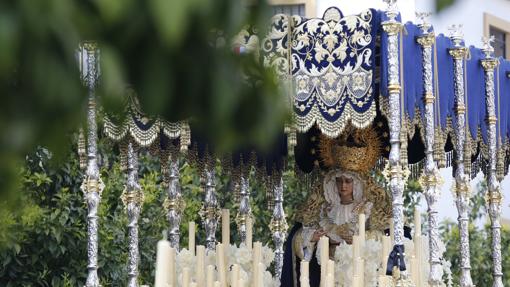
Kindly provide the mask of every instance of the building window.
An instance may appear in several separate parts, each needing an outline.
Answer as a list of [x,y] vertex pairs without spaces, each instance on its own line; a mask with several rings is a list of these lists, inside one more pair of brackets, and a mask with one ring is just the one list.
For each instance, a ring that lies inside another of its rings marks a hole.
[[497,57],[501,57],[506,58],[506,32],[496,28],[492,26],[490,26],[489,30],[489,34],[494,37],[495,40],[493,45],[494,47],[494,56]]
[[279,14],[292,15],[298,15],[304,17],[305,15],[305,4],[295,4],[291,5],[271,5],[272,9],[273,15]]
[[488,37],[490,36],[494,36],[494,41],[493,45],[494,49],[494,56],[509,59],[510,55],[510,22],[503,19],[497,17],[488,13],[484,13],[484,36]]
[[279,14],[292,15],[298,15],[302,17],[312,18],[313,17],[317,17],[316,12],[316,0],[266,0],[271,7],[273,15]]

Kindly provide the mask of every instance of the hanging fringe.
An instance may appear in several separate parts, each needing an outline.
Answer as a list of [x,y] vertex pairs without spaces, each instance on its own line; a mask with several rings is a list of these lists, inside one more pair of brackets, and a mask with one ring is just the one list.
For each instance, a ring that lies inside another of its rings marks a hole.
[[182,121],[180,125],[180,151],[184,153],[185,153],[188,151],[188,147],[191,143],[191,133],[189,123],[185,121]]
[[79,129],[78,144],[78,148],[79,162],[80,168],[81,170],[85,170],[87,167],[87,155],[86,142],[83,129],[81,128]]
[[294,125],[290,124],[286,124],[284,130],[284,131],[287,136],[288,155],[291,156],[295,155],[294,154],[294,149],[297,144],[297,138],[296,129]]
[[446,165],[445,158],[444,145],[445,145],[442,131],[440,127],[436,127],[434,144],[433,153],[434,160],[436,161],[438,168],[444,168]]
[[408,164],[408,143],[407,130],[407,126],[406,121],[404,121],[401,128],[400,135],[400,140],[401,144],[400,151],[400,163],[402,167],[406,167]]
[[471,176],[472,169],[471,156],[471,136],[468,134],[466,134],[464,146],[463,155],[464,166],[465,170],[465,174]]
[[497,154],[496,169],[496,176],[498,181],[500,182],[504,179],[505,175],[505,152],[504,148],[500,146],[497,150]]

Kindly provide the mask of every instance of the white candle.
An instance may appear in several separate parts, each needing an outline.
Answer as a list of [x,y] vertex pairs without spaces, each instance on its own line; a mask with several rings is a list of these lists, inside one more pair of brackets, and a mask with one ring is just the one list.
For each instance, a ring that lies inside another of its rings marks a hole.
[[382,239],[382,259],[381,257],[382,266],[381,275],[385,275],[386,273],[386,269],[388,257],[390,253],[391,244],[391,240],[389,236],[383,236]]
[[182,274],[183,278],[182,282],[183,282],[182,286],[185,287],[190,287],[190,269],[188,267],[184,267],[182,270]]
[[196,268],[196,279],[198,286],[204,287],[205,285],[205,273],[204,275],[205,269],[205,247],[201,245],[197,245],[199,246],[196,246],[197,259]]
[[327,271],[327,276],[331,276],[331,287],[335,286],[334,285],[335,277],[334,278],[335,270],[335,265],[334,260],[328,260]]
[[415,207],[414,214],[414,219],[415,231],[414,236],[421,235],[421,215],[418,209],[416,208]]
[[225,246],[229,246],[230,244],[230,214],[229,209],[222,209],[222,242]]
[[236,287],[245,287],[245,282],[243,278],[239,278],[238,282],[238,286]]
[[302,260],[300,266],[300,276],[303,277],[309,278],[309,262],[304,260]]
[[170,263],[168,271],[169,273],[169,277],[167,283],[168,284],[175,286],[177,286],[176,283],[177,283],[176,272],[176,249],[174,248],[170,248]]
[[198,287],[197,283],[196,282],[192,282],[191,284],[190,282],[190,287]]
[[214,283],[214,287],[221,287],[221,285],[220,281],[215,281]]
[[329,273],[328,275],[327,273],[326,286],[329,287],[334,287],[334,283],[333,274]]
[[168,280],[168,272],[170,264],[170,243],[166,240],[160,240],[157,244],[157,256],[156,260],[155,283],[155,287],[166,287]]
[[191,221],[190,223],[189,221],[189,230],[188,247],[189,251],[194,255],[196,254],[195,251],[195,231],[196,225],[195,227],[195,222]]
[[253,220],[251,216],[247,216],[246,223],[246,246],[251,249],[252,248],[253,232]]
[[216,265],[217,265],[219,281],[220,282],[222,287],[227,287],[226,273],[225,262],[225,258],[224,245],[220,242],[216,247],[216,252],[217,256],[216,257],[217,261]]
[[329,259],[329,238],[325,236],[323,236],[319,241],[320,248],[321,278],[321,287],[326,287],[327,263]]
[[231,283],[232,287],[238,287],[239,281],[239,276],[240,268],[238,264],[234,264],[232,268],[232,272],[231,275],[232,275],[231,279]]
[[264,265],[262,263],[258,263],[257,274],[257,283],[259,283],[255,286],[260,287],[264,287]]
[[359,258],[359,274],[358,272],[360,284],[361,286],[365,286],[364,278],[365,279],[364,273],[365,267],[364,263],[365,263],[364,259]]
[[207,268],[207,275],[206,286],[209,287],[214,287],[214,266],[212,265],[208,265]]
[[354,260],[359,257],[360,257],[360,247],[359,236],[357,235],[353,235],[352,239],[353,253],[353,258]]
[[360,285],[360,283],[359,276],[357,275],[353,275],[352,286],[355,287],[364,287]]
[[360,213],[359,216],[359,236],[362,246],[364,243],[366,238],[365,233],[365,227],[366,217],[364,213]]
[[261,261],[261,254],[262,246],[261,242],[258,241],[253,244],[252,261],[252,272],[253,276],[252,285],[254,287],[258,287],[259,284],[258,279],[258,271],[259,264]]

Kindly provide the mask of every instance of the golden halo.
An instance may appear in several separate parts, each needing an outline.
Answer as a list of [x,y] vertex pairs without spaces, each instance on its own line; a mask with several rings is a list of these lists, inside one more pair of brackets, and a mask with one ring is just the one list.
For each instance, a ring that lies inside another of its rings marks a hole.
[[374,128],[370,127],[363,129],[355,129],[352,125],[348,125],[343,133],[338,138],[330,138],[324,135],[321,135],[319,143],[320,158],[325,166],[329,168],[339,168],[344,170],[365,173],[374,167],[381,153],[381,143],[377,133]]

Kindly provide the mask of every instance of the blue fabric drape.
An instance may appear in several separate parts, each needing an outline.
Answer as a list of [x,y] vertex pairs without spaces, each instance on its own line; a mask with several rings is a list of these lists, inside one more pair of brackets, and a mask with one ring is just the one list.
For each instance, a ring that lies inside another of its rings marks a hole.
[[[507,73],[510,73],[510,61],[499,58],[500,62],[498,70],[499,90],[499,95],[496,89],[496,97],[499,97],[499,115],[497,110],[498,123],[497,125],[498,129],[498,133],[501,137],[502,143],[504,144],[508,138],[510,134],[510,80],[507,75]],[[498,103],[497,99],[496,101],[497,105]],[[498,82],[495,83],[498,84]]]
[[486,136],[485,117],[486,113],[485,108],[486,107],[485,100],[485,86],[484,71],[480,63],[480,61],[483,57],[481,50],[472,46],[469,48],[470,58],[466,62],[466,89],[468,106],[467,111],[469,127],[472,138],[476,140],[477,136],[478,128],[481,127],[485,142]]
[[411,22],[407,22],[404,26],[403,37],[402,41],[403,57],[402,63],[403,65],[403,83],[402,83],[404,94],[404,101],[405,111],[409,116],[411,120],[415,118],[415,108],[417,107],[423,110],[423,101],[422,99],[424,94],[422,60],[422,48],[417,42],[416,38],[421,34],[419,27]]
[[433,57],[435,57],[437,61],[433,61],[433,71],[437,71],[437,82],[435,72],[433,78],[435,90],[434,91],[437,103],[436,107],[439,107],[439,111],[437,111],[440,121],[441,128],[444,130],[446,128],[447,118],[453,116],[454,102],[454,74],[453,59],[451,55],[449,55],[449,49],[453,46],[450,38],[446,37],[442,34],[439,34],[436,38],[436,45],[433,51]]

